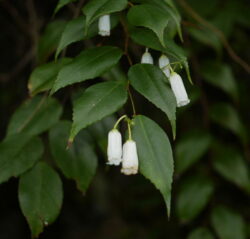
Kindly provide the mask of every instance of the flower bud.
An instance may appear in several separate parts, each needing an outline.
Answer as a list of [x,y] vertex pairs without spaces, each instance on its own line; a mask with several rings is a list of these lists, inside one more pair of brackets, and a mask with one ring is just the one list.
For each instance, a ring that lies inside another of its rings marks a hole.
[[147,50],[142,56],[141,61],[142,64],[153,64],[153,59],[151,55]]
[[127,140],[125,144],[123,146],[123,150],[122,167],[121,172],[125,174],[126,175],[136,174],[138,171],[138,163],[139,165],[138,159],[137,150],[135,141],[131,140]]
[[187,105],[190,101],[189,99],[184,85],[182,79],[178,73],[172,72],[169,79],[172,90],[175,96],[177,102],[177,106],[179,107]]
[[110,30],[111,26],[110,25],[110,15],[104,15],[100,17],[99,20],[98,26],[99,30],[99,35],[104,36],[109,36],[110,34]]
[[108,159],[108,164],[111,165],[118,165],[121,163],[122,159],[122,138],[120,132],[116,129],[114,129],[110,131],[108,135],[108,145],[107,149]]
[[159,59],[159,63],[158,61],[160,69],[163,71],[167,78],[171,77],[170,76],[170,71],[169,66],[170,62],[168,57],[167,56],[163,54]]

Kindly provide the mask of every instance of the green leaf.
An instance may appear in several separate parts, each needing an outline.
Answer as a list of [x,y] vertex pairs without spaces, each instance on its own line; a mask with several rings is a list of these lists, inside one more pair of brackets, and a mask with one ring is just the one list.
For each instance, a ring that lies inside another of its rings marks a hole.
[[212,120],[221,126],[231,131],[241,139],[243,143],[246,143],[248,140],[246,132],[246,129],[241,120],[239,117],[238,112],[230,105],[226,103],[217,103],[217,104],[213,106],[210,113]]
[[95,78],[101,75],[108,70],[118,62],[122,55],[122,53],[120,49],[116,47],[106,46],[101,47],[97,47],[85,50],[79,55],[69,64],[62,68],[59,73],[54,85],[52,89],[52,93],[54,93],[58,90],[64,87],[78,82],[82,82],[86,80]]
[[124,105],[127,99],[127,94],[124,82],[120,81],[109,81],[111,82],[100,83],[90,87],[74,102],[73,113],[73,123],[70,135],[69,141],[72,142],[77,133],[82,129],[90,125],[115,112]]
[[214,239],[214,237],[210,231],[207,228],[201,227],[196,229],[190,233],[187,239]]
[[97,165],[97,157],[94,150],[94,145],[89,134],[85,131],[81,131],[76,138],[74,142],[70,148],[66,150],[66,147],[71,127],[71,123],[66,121],[62,121],[57,124],[54,128],[52,128],[49,134],[51,152],[58,166],[62,171],[67,178],[75,180],[77,184],[78,189],[85,193],[95,173]]
[[[91,38],[98,34],[98,22],[95,22],[90,25],[87,36],[84,33],[85,25],[86,21],[85,20],[85,16],[81,16],[77,18],[72,20],[67,23],[63,32],[62,33],[58,46],[55,56],[56,60],[57,59],[61,51],[69,45],[71,44],[82,40]],[[119,22],[118,16],[114,14],[113,14],[110,19],[111,23],[111,29],[113,29]]]
[[139,115],[134,118],[133,137],[137,144],[137,148],[139,157],[139,169],[142,174],[154,184],[157,189],[161,192],[164,198],[168,211],[168,215],[170,215],[171,195],[171,187],[174,167],[173,162],[173,158],[171,146],[168,138],[166,134],[155,122],[148,118],[141,115]]
[[[206,132],[199,130],[195,130],[191,131],[182,138],[177,143],[175,152],[176,154],[176,170],[178,173],[182,173],[192,166],[195,163],[204,156],[208,150],[210,146],[211,140],[211,136]],[[195,146],[195,151],[194,149]]]
[[56,51],[55,58],[57,59],[61,51],[66,47],[72,43],[79,41],[84,39],[84,35],[85,17],[83,16],[81,16],[68,22],[65,27],[63,31],[59,42],[58,47]]
[[18,194],[19,194],[19,201],[22,212],[26,218],[29,224],[33,237],[37,237],[43,231],[44,227],[52,223],[57,217],[60,212],[62,204],[63,196],[63,192],[61,179],[55,171],[46,164],[42,162],[40,162],[30,171],[25,174],[20,178]]
[[62,108],[58,101],[53,98],[47,97],[37,96],[25,102],[18,108],[11,118],[8,126],[7,135],[8,136],[22,132],[29,135],[38,135],[46,131],[50,128],[55,124],[56,124],[60,117],[62,112]]
[[86,16],[86,26],[85,30],[87,34],[87,32],[90,25],[92,23],[101,16],[104,15],[116,12],[118,12],[126,8],[127,4],[127,0],[91,0],[84,6],[83,11],[83,12]]
[[200,176],[192,176],[184,181],[177,196],[177,212],[180,219],[184,222],[193,220],[194,218],[198,216],[200,212],[204,209],[209,201],[214,190],[214,186],[212,180],[211,182],[209,178],[207,178]]
[[157,36],[162,45],[165,46],[164,37],[164,32],[166,27],[167,27],[170,16],[165,12],[159,8],[149,4],[143,4],[141,5],[133,6],[129,11],[127,16],[129,21],[132,25],[145,27],[148,28],[154,32]]
[[217,143],[216,146],[215,150],[215,154],[213,156],[213,165],[217,172],[223,177],[249,193],[250,193],[250,180],[248,172],[248,167],[242,155],[233,147],[232,146],[228,147],[221,145]]
[[175,124],[176,116],[175,118],[176,106],[176,100],[169,86],[165,82],[166,78],[162,71],[158,67],[148,64],[136,64],[129,69],[128,78],[134,88],[151,102],[159,108],[164,112],[165,112],[167,116],[171,123],[173,131],[175,137]]
[[0,143],[0,183],[6,181],[12,177],[17,177],[32,167],[37,160],[42,156],[43,151],[43,147],[42,143],[40,139],[36,137],[31,137],[27,135],[23,134],[17,134],[12,136],[11,136],[6,139]]
[[134,42],[135,42],[138,44],[143,45],[149,48],[166,53],[166,48],[162,46],[158,38],[157,37],[151,30],[142,28],[132,28],[130,31],[130,36]]
[[61,68],[71,62],[71,58],[63,58],[56,62],[51,62],[43,65],[36,68],[35,69],[30,76],[28,86],[31,97],[32,96],[36,95],[38,93],[49,90],[51,89]]
[[186,55],[185,51],[179,46],[171,39],[167,38],[165,38],[165,47],[163,47],[158,39],[152,31],[148,29],[139,29],[137,28],[130,31],[130,35],[132,39],[132,40],[141,45],[143,45],[149,48],[151,48],[164,53],[170,58],[171,62],[180,62],[182,66],[183,66],[185,70],[190,83],[192,83],[192,81],[190,73],[189,66]]
[[216,233],[219,239],[245,239],[247,238],[245,228],[245,223],[241,215],[235,212],[234,212],[223,206],[217,206],[217,207],[213,209],[211,217],[212,226],[213,226]]
[[[183,40],[182,36],[181,27],[181,17],[176,8],[171,0],[164,0],[166,1],[158,0],[136,0],[132,2],[141,3],[143,3],[150,4],[154,6],[156,6],[163,11],[168,15],[170,15],[171,19],[170,17],[169,21],[173,21],[177,30],[178,33],[181,40]],[[167,30],[169,31],[169,24]]]
[[56,7],[54,11],[54,15],[55,14],[63,7],[68,4],[72,2],[75,2],[77,0],[59,0]]
[[198,25],[197,28],[188,28],[188,33],[197,41],[202,44],[210,46],[215,49],[217,53],[221,53],[222,47],[221,41],[216,34],[215,34],[210,30],[201,25]]
[[39,41],[38,47],[38,51],[37,53],[39,62],[44,62],[56,49],[58,45],[60,38],[61,35],[65,27],[65,23],[67,22],[61,20],[57,20],[48,24],[46,28]]
[[120,65],[117,64],[108,71],[102,76],[104,79],[111,80],[115,81],[118,80],[126,81],[127,79],[127,77],[125,73],[120,66]]
[[224,64],[218,64],[218,62],[206,62],[202,67],[202,74],[205,80],[209,83],[221,89],[228,94],[234,99],[237,100],[239,95],[238,94],[237,85],[233,75],[233,73],[229,65]]

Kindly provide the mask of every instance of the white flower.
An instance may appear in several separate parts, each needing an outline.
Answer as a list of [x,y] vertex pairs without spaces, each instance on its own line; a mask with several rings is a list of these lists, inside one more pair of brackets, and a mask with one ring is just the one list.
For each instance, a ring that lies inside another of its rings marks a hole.
[[163,53],[159,59],[159,63],[158,61],[160,69],[163,71],[167,78],[171,77],[170,76],[170,72],[169,65],[170,67],[169,63],[170,64],[169,58],[165,55]]
[[123,150],[122,167],[121,172],[125,174],[126,175],[136,174],[138,171],[138,163],[139,165],[138,159],[137,150],[135,141],[131,140],[127,140],[125,144],[123,146]]
[[99,20],[98,26],[99,28],[99,35],[104,36],[109,36],[110,34],[110,27],[111,29],[110,22],[110,15],[104,15],[100,17]]
[[169,79],[172,90],[175,96],[177,102],[177,106],[179,107],[187,105],[190,101],[187,94],[186,90],[181,77],[177,73],[173,72],[172,72]]
[[141,62],[143,64],[153,64],[153,59],[150,53],[146,50],[146,52],[142,55]]
[[110,131],[108,135],[108,145],[107,149],[108,159],[108,164],[111,165],[118,165],[121,163],[122,159],[122,138],[120,132],[116,129],[114,129]]

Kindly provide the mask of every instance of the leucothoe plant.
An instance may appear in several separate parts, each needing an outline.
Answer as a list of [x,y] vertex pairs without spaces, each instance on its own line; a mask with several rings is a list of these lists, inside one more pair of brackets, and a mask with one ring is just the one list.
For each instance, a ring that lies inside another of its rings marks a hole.
[[[183,81],[191,81],[187,59],[176,40],[178,38],[182,41],[179,12],[171,1],[123,0],[91,0],[87,1],[59,0],[54,15],[56,20],[49,24],[41,38],[38,59],[39,64],[34,70],[29,78],[28,87],[31,98],[16,111],[10,121],[5,140],[2,142],[0,164],[5,165],[4,170],[0,169],[0,181],[4,182],[13,177],[20,177],[19,192],[20,207],[28,222],[34,237],[38,236],[44,228],[55,220],[61,209],[63,194],[61,178],[53,167],[58,168],[65,177],[76,181],[78,189],[85,193],[93,178],[98,164],[96,148],[102,152],[109,167],[113,165],[121,167],[121,173],[126,175],[143,174],[162,194],[170,216],[171,192],[173,177],[173,154],[167,131],[162,129],[152,118],[156,118],[146,110],[153,106],[156,112],[162,111],[166,116],[165,124],[172,128],[172,141],[176,135],[176,107],[185,106],[190,102]],[[61,19],[69,15],[61,14],[61,9],[67,10],[67,4],[75,9],[72,18]],[[52,157],[55,163],[45,163],[43,151],[52,152],[45,157]],[[49,132],[49,144],[44,144],[40,137],[46,137]],[[128,136],[123,128],[118,125],[122,122],[126,122]],[[69,111],[73,111],[73,118],[69,116]],[[12,144],[18,145],[10,150]],[[134,180],[131,176],[125,180]],[[100,160],[99,167],[104,167]],[[114,124],[116,118],[120,119]]]

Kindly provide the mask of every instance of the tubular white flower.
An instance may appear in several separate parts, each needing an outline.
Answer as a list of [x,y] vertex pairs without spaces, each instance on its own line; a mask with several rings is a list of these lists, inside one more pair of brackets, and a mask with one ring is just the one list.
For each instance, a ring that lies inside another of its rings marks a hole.
[[137,149],[135,141],[131,140],[127,140],[123,146],[123,150],[122,167],[121,172],[125,174],[126,175],[136,174],[138,171],[138,164],[139,164],[138,160]]
[[114,129],[110,131],[108,135],[108,145],[107,149],[108,159],[108,163],[106,164],[113,165],[118,165],[121,163],[122,159],[122,138],[120,132],[116,129]]
[[169,79],[172,90],[175,96],[177,102],[177,106],[180,107],[187,105],[190,101],[187,94],[184,84],[180,75],[175,72],[172,72]]
[[151,55],[147,50],[142,56],[141,61],[142,64],[153,64],[153,59]]
[[110,24],[111,26],[110,21],[110,15],[104,15],[100,17],[99,20],[98,25],[99,31],[99,35],[104,36],[110,36],[110,31],[111,27]]
[[165,55],[164,54],[159,58],[159,62],[158,63],[161,70],[162,70],[168,79],[170,76],[170,63],[169,58]]

